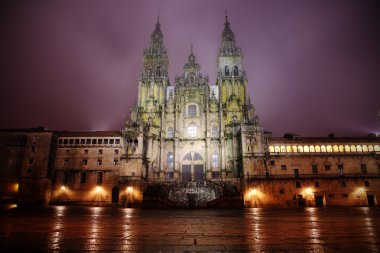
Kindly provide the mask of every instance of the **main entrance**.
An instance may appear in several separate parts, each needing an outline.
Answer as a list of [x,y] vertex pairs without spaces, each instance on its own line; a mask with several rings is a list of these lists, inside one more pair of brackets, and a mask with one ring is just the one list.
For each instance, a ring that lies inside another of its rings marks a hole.
[[182,163],[182,172],[181,170],[182,177],[182,181],[193,181],[191,180],[199,181],[203,181],[204,179],[204,169],[203,160],[202,156],[198,153],[194,152],[190,152],[184,156]]

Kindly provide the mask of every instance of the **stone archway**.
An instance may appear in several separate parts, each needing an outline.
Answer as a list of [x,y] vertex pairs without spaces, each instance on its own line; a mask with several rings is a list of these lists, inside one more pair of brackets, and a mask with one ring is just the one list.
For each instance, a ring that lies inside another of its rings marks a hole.
[[202,156],[199,153],[195,152],[188,152],[184,157],[182,161],[182,172],[181,170],[182,177],[182,181],[194,181],[192,180],[199,181],[203,181],[204,179],[204,164]]

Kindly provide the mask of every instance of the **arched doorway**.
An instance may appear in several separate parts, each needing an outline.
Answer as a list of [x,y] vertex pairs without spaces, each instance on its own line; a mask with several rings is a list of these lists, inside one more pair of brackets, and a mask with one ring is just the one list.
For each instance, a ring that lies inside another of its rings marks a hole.
[[204,170],[203,159],[201,155],[199,153],[195,152],[188,152],[184,157],[182,163],[182,181],[193,181],[191,180],[199,181],[203,181],[204,179]]
[[115,185],[112,189],[112,203],[115,204],[119,203],[119,188],[116,186]]

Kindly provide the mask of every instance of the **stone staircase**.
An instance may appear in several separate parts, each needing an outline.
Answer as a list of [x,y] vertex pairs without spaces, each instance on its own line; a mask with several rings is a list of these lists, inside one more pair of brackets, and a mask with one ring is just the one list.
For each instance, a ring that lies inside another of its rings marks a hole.
[[175,183],[168,185],[168,189],[169,189],[167,198],[171,201],[175,202],[178,207],[197,208],[202,207],[206,207],[208,203],[214,200],[223,196],[223,187],[216,183],[209,181],[193,181],[191,182],[185,182]]

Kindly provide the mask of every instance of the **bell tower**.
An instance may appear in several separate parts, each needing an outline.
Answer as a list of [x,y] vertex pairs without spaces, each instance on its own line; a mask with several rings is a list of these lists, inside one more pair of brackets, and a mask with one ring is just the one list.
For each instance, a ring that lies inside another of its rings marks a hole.
[[220,100],[222,104],[224,113],[222,114],[226,124],[242,120],[242,113],[241,108],[246,102],[246,87],[247,81],[246,74],[242,66],[243,55],[241,49],[236,46],[234,33],[232,31],[228,19],[228,15],[226,18],[222,35],[222,43],[218,53],[217,64],[217,82],[220,92]]
[[154,30],[151,36],[150,44],[144,51],[143,65],[144,67],[139,78],[139,87],[138,102],[136,116],[136,120],[144,124],[146,123],[150,125],[160,126],[160,117],[161,119],[160,111],[162,111],[161,105],[163,105],[165,101],[165,95],[166,87],[169,85],[168,72],[169,63],[166,49],[164,45],[162,32],[160,26],[159,19],[158,19]]

